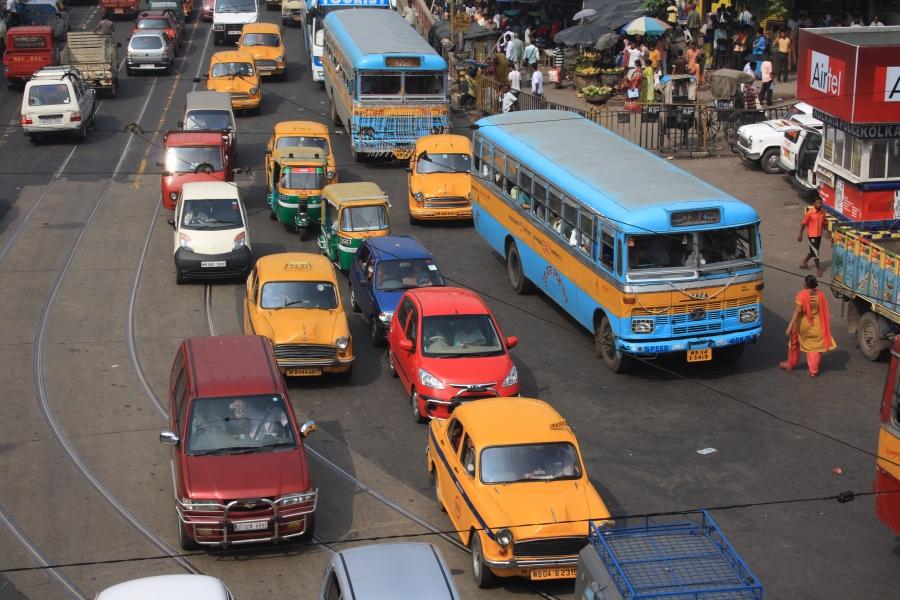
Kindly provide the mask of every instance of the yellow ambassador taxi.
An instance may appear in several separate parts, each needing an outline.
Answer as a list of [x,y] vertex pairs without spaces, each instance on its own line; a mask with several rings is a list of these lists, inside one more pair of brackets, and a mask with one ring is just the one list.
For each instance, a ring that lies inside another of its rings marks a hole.
[[574,433],[560,414],[544,401],[527,398],[500,397],[471,401],[456,408],[448,420],[431,420],[426,457],[436,500],[448,514],[463,543],[471,549],[472,573],[478,587],[489,587],[494,577],[522,576],[535,580],[575,578],[579,551],[587,544],[590,519],[611,526],[608,509],[587,477]]
[[408,167],[408,195],[410,224],[422,220],[472,219],[471,193],[472,143],[469,137],[452,134],[437,134],[424,136],[418,139]]
[[253,56],[261,76],[281,75],[285,73],[287,65],[286,56],[286,51],[283,41],[281,27],[276,24],[259,22],[244,25],[238,44],[238,49],[247,52]]
[[253,56],[247,52],[238,50],[214,53],[211,57],[206,86],[207,90],[227,93],[230,96],[233,110],[247,110],[259,114],[261,105],[260,77]]
[[245,334],[266,336],[272,344],[279,369],[286,376],[318,376],[324,373],[335,373],[349,379],[354,361],[352,341],[334,267],[328,259],[320,255],[307,253],[279,253],[260,258],[248,277],[243,305],[243,329]]

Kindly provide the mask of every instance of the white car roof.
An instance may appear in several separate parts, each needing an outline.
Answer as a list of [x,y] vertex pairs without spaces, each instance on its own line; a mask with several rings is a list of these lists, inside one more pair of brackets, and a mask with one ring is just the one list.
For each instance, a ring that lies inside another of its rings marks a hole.
[[794,105],[796,109],[801,111],[806,114],[811,115],[813,111],[813,107],[805,102],[800,101]]
[[110,587],[103,591],[97,596],[97,600],[227,600],[229,596],[228,590],[222,581],[213,577],[202,575],[179,574],[149,577],[129,581]]
[[233,198],[239,200],[239,193],[236,184],[230,182],[214,181],[205,181],[201,182],[192,182],[183,184],[182,189],[182,198],[186,200],[214,198],[212,199]]
[[810,114],[797,114],[792,117],[792,120],[804,126],[816,128],[820,128],[824,125],[822,122],[814,117]]

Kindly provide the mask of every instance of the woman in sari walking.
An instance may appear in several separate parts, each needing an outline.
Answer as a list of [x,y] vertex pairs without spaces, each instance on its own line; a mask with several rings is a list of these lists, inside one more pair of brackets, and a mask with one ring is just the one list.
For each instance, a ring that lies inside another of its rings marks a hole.
[[642,80],[641,103],[646,104],[653,103],[655,100],[654,86],[655,82],[655,74],[653,69],[648,60],[648,64],[642,69]]
[[809,274],[805,279],[804,289],[799,292],[795,299],[795,309],[786,330],[788,338],[788,359],[778,365],[789,372],[798,366],[801,352],[807,353],[807,369],[810,377],[817,377],[819,373],[821,354],[836,349],[836,344],[831,336],[830,325],[830,314],[825,294],[817,288],[818,283],[815,276]]

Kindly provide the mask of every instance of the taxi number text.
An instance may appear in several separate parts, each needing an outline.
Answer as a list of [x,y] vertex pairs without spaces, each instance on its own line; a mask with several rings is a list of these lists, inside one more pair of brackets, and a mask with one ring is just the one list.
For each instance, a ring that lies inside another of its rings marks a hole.
[[531,580],[542,580],[553,579],[572,578],[576,577],[576,568],[572,567],[570,568],[562,568],[540,569],[531,570],[529,574]]
[[287,369],[286,374],[288,376],[318,376],[322,374],[321,369],[315,368],[296,368],[292,369]]
[[712,360],[712,348],[705,348],[707,349],[691,350],[687,350],[687,362],[695,362],[708,361]]

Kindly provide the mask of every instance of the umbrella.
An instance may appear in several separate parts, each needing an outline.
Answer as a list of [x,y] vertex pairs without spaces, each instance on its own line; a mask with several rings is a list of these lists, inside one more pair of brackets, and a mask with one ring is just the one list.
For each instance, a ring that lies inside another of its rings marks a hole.
[[602,35],[611,31],[607,28],[592,22],[585,22],[576,26],[568,28],[558,32],[553,38],[556,43],[570,46],[585,45],[591,45],[597,42]]
[[643,16],[635,19],[622,28],[625,33],[631,35],[660,35],[671,28],[668,24],[658,19],[651,17]]
[[618,41],[619,37],[618,33],[613,32],[609,32],[602,35],[597,42],[594,47],[598,50],[604,50],[615,46]]
[[594,8],[587,8],[576,13],[572,18],[574,20],[578,20],[583,19],[594,16],[598,13]]

